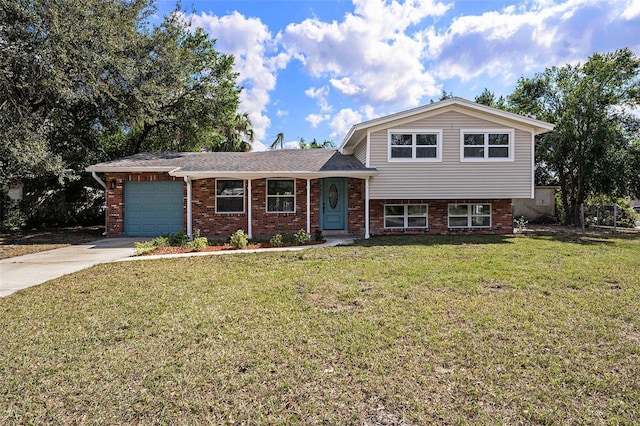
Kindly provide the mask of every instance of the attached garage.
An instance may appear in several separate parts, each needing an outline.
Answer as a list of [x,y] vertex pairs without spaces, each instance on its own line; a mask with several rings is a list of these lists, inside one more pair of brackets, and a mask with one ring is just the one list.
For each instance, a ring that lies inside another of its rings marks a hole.
[[178,232],[184,229],[184,214],[183,209],[184,203],[183,182],[179,181],[129,181],[124,184],[124,235],[129,236],[137,236],[151,237]]

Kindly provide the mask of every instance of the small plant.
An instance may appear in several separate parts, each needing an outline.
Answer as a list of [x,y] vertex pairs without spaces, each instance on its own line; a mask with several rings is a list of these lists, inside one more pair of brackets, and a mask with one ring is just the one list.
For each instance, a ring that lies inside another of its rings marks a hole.
[[172,235],[171,233],[168,237],[171,246],[177,246],[184,247],[189,241],[189,237],[182,231],[180,231]]
[[155,246],[153,239],[152,241],[134,242],[136,251],[137,256],[138,255],[143,255],[154,251],[159,247]]
[[275,234],[269,241],[270,245],[273,247],[281,247],[283,244],[283,239],[282,234]]
[[161,236],[157,237],[150,242],[157,248],[161,248],[170,246],[170,237],[168,236]]
[[292,244],[296,243],[296,239],[294,235],[288,232],[284,232],[283,234],[282,232],[282,239],[284,244]]
[[521,217],[515,219],[514,222],[514,226],[517,230],[519,232],[523,232],[526,228],[528,224],[528,222],[523,216],[519,216]]
[[316,229],[315,232],[314,238],[316,242],[320,242],[323,241],[323,234],[321,229]]
[[248,243],[248,236],[243,230],[239,229],[230,237],[230,242],[232,246],[239,249],[243,249],[247,247]]
[[300,245],[302,245],[307,244],[310,240],[310,235],[303,229],[301,229],[293,235],[296,243]]
[[201,237],[197,236],[193,240],[188,242],[185,246],[185,247],[191,251],[198,252],[203,250],[207,247],[208,243],[208,241],[206,237]]

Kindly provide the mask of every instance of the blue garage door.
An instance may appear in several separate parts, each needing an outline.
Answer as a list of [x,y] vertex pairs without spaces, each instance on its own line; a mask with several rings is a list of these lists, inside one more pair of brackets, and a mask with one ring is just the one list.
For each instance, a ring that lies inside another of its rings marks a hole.
[[156,181],[152,182],[125,182],[125,197],[124,206],[125,214],[124,223],[126,236],[149,236],[154,237],[164,234],[173,233],[183,230],[183,182],[167,181]]

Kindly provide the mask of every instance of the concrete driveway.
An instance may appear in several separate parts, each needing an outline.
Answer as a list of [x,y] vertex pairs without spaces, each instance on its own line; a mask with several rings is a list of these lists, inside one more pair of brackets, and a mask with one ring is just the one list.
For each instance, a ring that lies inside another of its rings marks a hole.
[[40,284],[55,278],[81,270],[100,263],[105,263],[135,255],[134,241],[140,241],[132,238],[114,238],[95,241],[27,255],[0,260],[0,297],[9,295],[21,289]]

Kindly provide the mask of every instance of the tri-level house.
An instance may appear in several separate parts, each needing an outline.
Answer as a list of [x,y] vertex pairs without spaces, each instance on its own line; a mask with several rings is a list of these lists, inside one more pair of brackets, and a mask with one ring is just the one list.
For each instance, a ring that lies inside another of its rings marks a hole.
[[337,150],[283,150],[241,153],[144,153],[86,168],[106,189],[106,231],[108,236],[155,236],[182,230],[191,236],[196,229],[204,236],[226,237],[241,228],[251,236],[266,236],[299,230],[370,235],[407,233],[446,234],[469,233],[500,234],[513,233],[512,201],[534,198],[534,154],[535,136],[552,130],[554,125],[457,98],[453,98],[353,125]]

